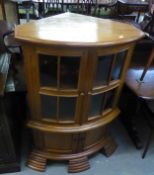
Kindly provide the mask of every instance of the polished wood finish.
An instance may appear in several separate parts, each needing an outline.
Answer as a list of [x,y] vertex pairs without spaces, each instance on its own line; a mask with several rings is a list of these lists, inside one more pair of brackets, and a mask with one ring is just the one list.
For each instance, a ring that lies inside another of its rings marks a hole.
[[[69,160],[68,172],[77,172],[89,169],[88,156],[102,149],[108,156],[112,154],[116,147],[116,145],[107,132],[106,125],[118,116],[120,111],[117,106],[122,87],[124,82],[126,71],[130,61],[134,46],[134,42],[143,37],[144,33],[134,27],[127,24],[80,15],[69,13],[55,16],[27,24],[16,26],[15,37],[22,42],[24,56],[25,58],[25,65],[28,93],[28,98],[31,114],[28,126],[32,128],[35,146],[28,161],[28,166],[39,171],[45,171],[46,159],[59,160]],[[49,72],[49,78],[47,75]]]
[[40,155],[36,155],[38,154],[34,152],[32,152],[27,163],[29,167],[32,167],[30,168],[34,169],[38,171],[42,171],[41,172],[45,171],[46,163],[46,159]]
[[89,162],[88,161],[88,157],[86,156],[84,157],[83,155],[83,157],[70,160],[69,159],[69,163],[68,172],[70,173],[74,173],[86,170],[90,168]]
[[[16,27],[15,37],[21,41],[40,44],[49,45],[60,45],[89,46],[108,46],[122,44],[127,43],[138,40],[144,36],[143,32],[128,24],[118,22],[114,22],[114,28],[113,26],[113,22],[109,20],[102,19],[79,15],[71,13],[63,13],[65,14],[55,16],[51,18],[42,19],[25,25],[20,25]],[[86,25],[85,23],[86,20]]]
[[104,154],[108,157],[111,156],[116,149],[117,148],[117,144],[116,143],[112,137],[108,137],[107,141],[105,145],[102,149],[103,150],[101,150],[103,154]]

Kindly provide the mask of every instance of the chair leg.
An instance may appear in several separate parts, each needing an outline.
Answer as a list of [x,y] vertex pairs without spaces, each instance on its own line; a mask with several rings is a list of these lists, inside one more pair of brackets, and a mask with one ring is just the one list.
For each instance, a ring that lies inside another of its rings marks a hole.
[[151,140],[153,133],[153,129],[151,127],[150,130],[147,141],[146,142],[144,150],[142,156],[142,158],[143,160],[148,150]]
[[130,119],[129,123],[128,121],[126,125],[128,125],[127,128],[128,133],[131,138],[132,141],[137,149],[141,149],[143,146],[141,140],[140,140],[138,132],[136,126],[136,119],[135,119],[138,115],[141,109],[142,109],[142,105],[143,103],[141,99],[138,99],[137,101],[136,108],[134,112],[134,113]]
[[[121,118],[124,125],[131,139],[131,140],[137,149],[141,149],[143,146],[141,141],[139,135],[136,125],[136,120],[139,115],[139,113],[142,108],[142,100],[139,98],[138,98],[126,88],[123,94],[123,95],[120,100],[120,107],[122,111],[122,116]],[[133,101],[133,105],[129,102]],[[127,102],[126,104],[126,100],[127,98]]]

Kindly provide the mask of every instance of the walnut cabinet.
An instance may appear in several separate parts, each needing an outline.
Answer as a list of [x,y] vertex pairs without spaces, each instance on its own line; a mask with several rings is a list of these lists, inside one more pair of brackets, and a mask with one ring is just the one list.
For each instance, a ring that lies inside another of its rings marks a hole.
[[25,69],[27,82],[28,98],[31,114],[27,125],[32,128],[34,141],[34,148],[31,153],[28,160],[28,166],[36,170],[44,171],[48,159],[57,160],[69,160],[68,172],[77,172],[85,170],[89,168],[88,156],[100,150],[104,151],[109,156],[115,149],[116,145],[113,139],[108,134],[105,126],[119,115],[120,111],[117,105],[118,101],[124,81],[125,75],[132,53],[135,41],[144,36],[143,33],[134,27],[126,24],[70,13],[63,14],[40,20],[35,22],[22,25],[16,27],[16,38],[22,42],[25,64]]

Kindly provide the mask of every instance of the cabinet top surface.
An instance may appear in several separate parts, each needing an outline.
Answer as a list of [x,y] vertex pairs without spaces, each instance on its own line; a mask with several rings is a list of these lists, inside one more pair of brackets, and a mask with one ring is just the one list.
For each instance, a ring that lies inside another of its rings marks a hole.
[[138,29],[133,26],[128,24],[110,20],[106,19],[103,19],[87,16],[71,13],[70,12],[58,15],[46,18],[32,22],[16,26],[15,31],[15,38],[21,41],[25,42],[29,42],[43,44],[66,45],[89,46],[99,46],[103,45],[103,46],[119,44],[131,42],[139,39],[143,37],[144,33]]

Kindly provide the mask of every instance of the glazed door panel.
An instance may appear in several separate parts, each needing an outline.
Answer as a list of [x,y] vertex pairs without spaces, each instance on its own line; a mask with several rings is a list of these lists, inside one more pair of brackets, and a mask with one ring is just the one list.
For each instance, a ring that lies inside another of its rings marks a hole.
[[45,122],[64,123],[76,123],[80,122],[81,99],[83,98],[83,89],[84,89],[83,85],[84,73],[86,69],[87,54],[81,50],[78,53],[77,51],[70,53],[65,53],[61,54],[60,50],[56,51],[52,51],[47,49],[43,49],[37,51],[33,57],[34,64],[37,65],[34,73],[33,78],[35,82],[35,87],[34,91],[35,95],[36,108],[38,113],[38,119]]
[[85,110],[84,115],[85,116],[81,117],[86,119],[82,122],[88,121],[99,118],[104,117],[105,115],[113,110],[116,99],[116,95],[119,91],[118,90],[119,88],[122,75],[122,69],[124,66],[126,58],[128,51],[127,47],[123,47],[125,48],[120,48],[116,50],[113,47],[113,50],[107,49],[103,52],[103,50],[96,50],[94,55],[89,54],[89,59],[90,61],[88,65],[90,70],[91,70],[91,75],[89,76],[92,78],[88,80],[89,84],[89,86],[87,89],[87,96],[84,100],[84,106],[86,106]]
[[67,97],[63,96],[59,97],[51,95],[47,95],[41,94],[41,112],[42,120],[51,121],[57,123],[64,122],[68,123],[69,122],[74,123],[75,121],[76,112],[78,108],[78,104],[77,106],[78,100],[80,98],[76,97]]

